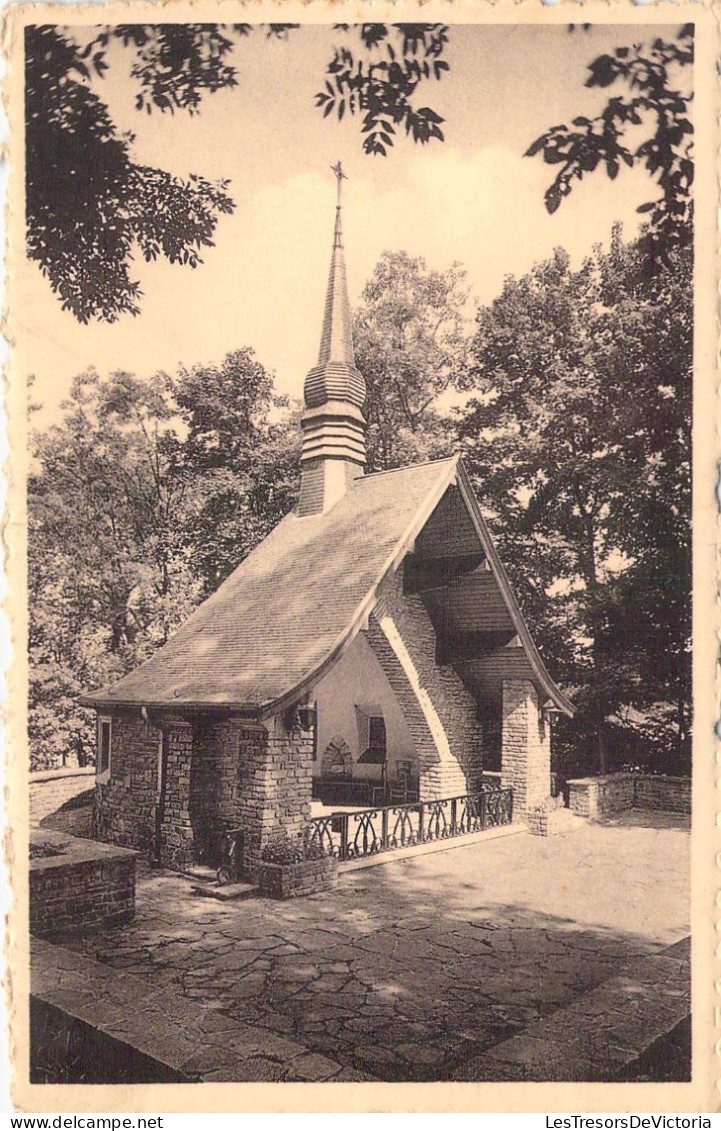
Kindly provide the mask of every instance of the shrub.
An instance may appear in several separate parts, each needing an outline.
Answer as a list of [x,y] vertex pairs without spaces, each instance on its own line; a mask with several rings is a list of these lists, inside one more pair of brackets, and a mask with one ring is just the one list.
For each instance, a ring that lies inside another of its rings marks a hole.
[[261,861],[265,863],[287,866],[305,861],[322,859],[325,855],[320,845],[309,842],[308,838],[301,835],[294,839],[286,835],[281,835],[265,846],[261,853]]

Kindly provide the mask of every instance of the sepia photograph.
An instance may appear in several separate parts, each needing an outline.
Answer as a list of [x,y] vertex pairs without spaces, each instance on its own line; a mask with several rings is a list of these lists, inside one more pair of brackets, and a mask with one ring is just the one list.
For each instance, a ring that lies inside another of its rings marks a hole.
[[[691,975],[692,751],[695,747],[693,513],[695,156],[697,27],[664,5],[618,20],[520,19],[502,5],[490,23],[190,23],[163,6],[162,22],[124,23],[137,9],[26,7],[16,30],[22,92],[22,200],[12,278],[13,382],[25,407],[12,459],[22,471],[28,620],[19,637],[28,660],[14,770],[25,791],[13,831],[24,829],[28,992],[14,1006],[29,1015],[26,1064],[15,1071],[38,1107],[48,1085],[301,1084],[356,1086],[439,1084],[689,1085],[693,1079]],[[74,1110],[97,1102],[80,1087]]]

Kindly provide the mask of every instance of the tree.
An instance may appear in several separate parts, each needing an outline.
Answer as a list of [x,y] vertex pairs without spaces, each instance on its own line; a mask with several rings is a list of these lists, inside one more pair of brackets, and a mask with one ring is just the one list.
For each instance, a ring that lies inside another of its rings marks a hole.
[[182,448],[185,473],[194,486],[184,521],[184,543],[188,548],[205,595],[213,591],[294,505],[299,491],[300,431],[296,414],[287,413],[288,399],[275,395],[271,377],[254,356],[252,349],[244,348],[227,355],[220,366],[206,365],[180,371],[175,392],[179,413],[188,431]]
[[477,390],[459,429],[478,491],[485,502],[524,606],[556,670],[575,691],[580,714],[574,726],[576,747],[583,731],[594,737],[601,772],[607,767],[614,720],[630,709],[642,713],[664,704],[675,705],[675,724],[668,724],[657,746],[672,746],[676,766],[689,757],[690,601],[690,417],[692,349],[692,299],[690,249],[679,247],[669,252],[670,262],[650,275],[644,242],[625,246],[617,229],[610,252],[598,250],[575,272],[562,251],[520,280],[508,278],[498,299],[479,312],[473,350]]
[[90,371],[75,378],[62,422],[35,438],[34,467],[29,479],[30,701],[30,739],[35,763],[72,749],[93,749],[89,714],[78,707],[75,699],[83,686],[105,684],[147,656],[189,610],[195,597],[174,522],[184,488],[171,421],[167,379],[144,382],[119,372],[106,382]]
[[[97,316],[113,322],[122,313],[139,313],[140,284],[130,279],[130,264],[135,246],[148,261],[163,255],[171,262],[198,265],[200,248],[210,246],[219,214],[233,209],[226,182],[215,184],[193,174],[186,181],[159,170],[132,161],[132,136],[120,135],[101,99],[87,84],[91,74],[100,78],[106,68],[103,51],[112,33],[102,32],[84,48],[49,25],[26,27],[26,195],[27,249],[29,257],[37,261],[64,307],[83,323]],[[222,38],[195,25],[177,25],[170,51],[170,67],[177,71],[173,102],[148,65],[135,68],[141,84],[140,105],[171,109],[175,103],[192,110],[200,92],[233,81],[227,71],[205,63],[200,46],[216,64],[224,47]],[[146,33],[140,24],[135,28],[115,28],[113,33],[142,52]],[[180,65],[183,37],[188,48],[196,47],[185,73]],[[159,56],[168,36],[156,35]]]
[[76,377],[60,423],[34,438],[34,467],[29,481],[30,699],[30,735],[33,766],[56,764],[73,750],[82,758],[94,753],[92,714],[76,705],[82,688],[107,685],[148,657],[184,621],[203,596],[230,572],[294,502],[295,449],[269,377],[247,349],[228,356],[220,366],[181,372],[177,379],[161,374],[146,382],[123,372],[104,380],[91,371]]
[[[420,85],[429,78],[439,80],[450,67],[442,57],[448,38],[448,28],[442,25],[426,24],[360,24],[356,29],[368,58],[359,57],[346,46],[335,48],[324,89],[316,95],[316,103],[327,116],[335,111],[340,121],[346,112],[362,115],[363,147],[365,153],[384,156],[393,145],[397,127],[401,125],[416,143],[427,144],[431,139],[443,140],[441,125],[444,119],[429,107],[414,108],[411,100]],[[336,25],[336,29],[348,33],[351,25]]]
[[[100,94],[111,42],[132,54],[131,78],[136,85],[136,109],[146,113],[198,112],[205,96],[237,85],[237,71],[231,60],[236,45],[251,34],[252,25],[172,24],[130,24],[104,28],[84,43],[54,26],[34,24],[25,30],[26,184],[27,252],[38,264],[64,307],[82,323],[97,318],[113,321],[121,315],[139,313],[140,285],[130,277],[135,249],[148,261],[163,256],[171,262],[197,267],[202,249],[211,246],[219,215],[233,211],[227,180],[215,184],[195,173],[184,179],[133,160],[133,136],[119,132]],[[315,101],[326,113],[362,113],[365,151],[384,154],[398,125],[421,144],[442,136],[439,116],[427,107],[415,108],[412,100],[419,86],[429,78],[439,79],[448,67],[442,58],[448,30],[437,24],[392,25],[364,24],[354,27],[335,25],[342,40],[358,34],[362,52],[358,56],[346,45],[335,48],[327,69],[327,82]],[[264,33],[282,41],[297,24],[271,24]]]
[[429,269],[424,260],[401,252],[384,252],[365,286],[354,320],[354,339],[357,363],[366,381],[368,395],[365,410],[368,426],[367,445],[369,470],[387,468],[447,454],[452,441],[448,413],[442,414],[437,403],[443,394],[466,386],[469,331],[466,312],[469,296],[464,269],[456,262],[444,272]]
[[692,66],[694,55],[694,26],[688,23],[681,28],[675,43],[656,38],[650,46],[618,47],[613,55],[603,54],[591,62],[586,86],[603,88],[624,84],[629,94],[611,97],[601,114],[593,118],[578,115],[570,125],[553,126],[531,144],[525,156],[541,154],[546,162],[560,167],[544,198],[548,211],[553,214],[578,181],[601,167],[614,180],[622,164],[644,167],[661,191],[661,196],[640,206],[639,211],[648,215],[647,237],[650,251],[664,259],[669,248],[692,244],[693,128],[689,113],[692,96],[679,89],[684,69]]

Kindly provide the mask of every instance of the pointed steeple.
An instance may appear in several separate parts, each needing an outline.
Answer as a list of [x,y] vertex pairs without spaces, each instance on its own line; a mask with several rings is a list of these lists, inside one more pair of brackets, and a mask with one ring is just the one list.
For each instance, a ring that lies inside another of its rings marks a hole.
[[304,387],[305,409],[301,421],[303,431],[301,492],[298,510],[299,515],[315,514],[328,510],[344,492],[351,481],[363,472],[365,461],[365,420],[361,411],[366,397],[365,381],[355,364],[342,232],[341,205],[341,185],[345,176],[339,161],[333,169],[338,181],[335,227],[318,362],[308,373]]

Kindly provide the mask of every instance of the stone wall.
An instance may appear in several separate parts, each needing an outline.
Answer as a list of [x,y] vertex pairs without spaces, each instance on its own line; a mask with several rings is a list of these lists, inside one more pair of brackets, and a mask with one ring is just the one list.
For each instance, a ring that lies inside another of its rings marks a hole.
[[155,823],[155,808],[157,800],[159,732],[146,724],[139,714],[117,713],[112,716],[112,741],[110,774],[107,781],[96,781],[95,794],[94,829],[97,839],[123,846],[148,850],[153,842]]
[[194,755],[194,725],[186,719],[170,720],[164,717],[162,725],[164,737],[164,763],[165,785],[163,796],[159,798],[160,862],[164,867],[183,869],[195,861],[195,841],[190,812],[191,776],[198,771]]
[[577,818],[570,810],[564,807],[563,795],[547,798],[546,803],[540,807],[527,809],[525,815],[525,822],[530,832],[544,837],[572,829]]
[[338,861],[332,857],[301,861],[296,864],[286,866],[262,862],[259,867],[258,881],[261,895],[275,899],[285,900],[299,897],[330,889],[336,885],[338,877]]
[[240,719],[213,720],[209,718],[197,722],[194,733],[194,753],[190,783],[189,815],[193,833],[195,856],[197,860],[215,865],[222,859],[225,830],[239,826],[240,785],[242,776],[241,757],[242,748],[241,739],[242,724]]
[[569,808],[577,815],[592,820],[634,808],[691,813],[691,779],[638,774],[630,772],[581,779],[569,780]]
[[[29,909],[31,933],[41,936],[53,936],[61,933],[127,923],[135,916],[135,853],[73,838],[50,830],[35,830],[31,836],[31,853],[29,879]],[[51,851],[57,855],[47,855]]]
[[402,568],[384,582],[375,611],[369,620],[368,639],[397,697],[415,744],[418,756],[420,800],[429,800],[475,792],[482,783],[482,737],[475,700],[452,667],[439,665],[436,659],[436,633],[420,595],[403,595]]
[[690,778],[664,777],[653,775],[634,775],[634,808],[660,810],[690,814],[692,810],[692,783]]
[[226,824],[236,824],[240,724],[238,720],[190,720],[177,714],[165,714],[154,719],[156,725],[149,727],[140,716],[117,714],[112,717],[112,748],[109,780],[96,783],[95,834],[100,840],[145,850],[156,849],[156,808],[159,803],[159,771],[161,727],[165,735],[164,763],[165,783],[164,802],[160,816],[160,863],[170,868],[182,868],[197,859],[217,863]]
[[303,834],[311,814],[313,733],[302,731],[290,717],[276,716],[263,726],[244,725],[240,730],[240,773],[238,803],[239,825],[244,829],[243,848],[244,871],[254,881],[257,877],[262,848],[272,840],[285,835],[293,839]]
[[[217,864],[226,826],[244,827],[244,862],[257,862],[262,846],[281,832],[293,836],[301,833],[310,814],[313,735],[285,722],[281,716],[264,725],[247,725],[240,719],[185,718],[167,713],[155,720],[164,730],[164,803],[160,812],[160,862],[166,867],[182,869],[197,859]],[[148,726],[140,717],[128,713],[113,715],[110,779],[96,783],[95,810],[95,835],[101,840],[142,850],[155,849],[156,807],[159,803],[158,782],[160,730]]]
[[78,767],[34,772],[29,775],[29,810],[30,824],[35,825],[69,801],[94,787],[95,768],[91,766],[82,768]]
[[539,710],[538,696],[534,684],[527,680],[503,680],[502,766],[502,785],[513,789],[514,814],[524,818],[529,810],[545,807],[550,797],[551,762],[550,722]]

